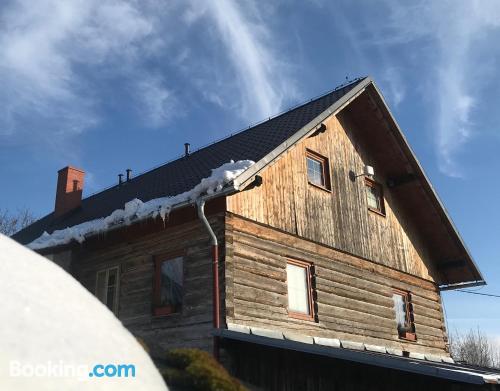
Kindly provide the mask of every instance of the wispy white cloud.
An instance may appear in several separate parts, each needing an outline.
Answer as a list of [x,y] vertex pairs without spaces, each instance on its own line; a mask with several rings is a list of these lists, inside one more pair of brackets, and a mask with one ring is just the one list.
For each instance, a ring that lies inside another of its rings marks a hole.
[[388,66],[383,70],[381,82],[387,87],[388,96],[391,103],[396,107],[402,102],[405,97],[406,93],[406,86],[403,80],[400,70],[393,66]]
[[365,8],[365,12],[357,14],[355,21],[352,17],[352,4],[346,1],[335,8],[336,15],[335,20],[340,26],[339,30],[349,41],[351,49],[363,68],[367,69],[376,76],[391,105],[397,106],[408,96],[410,86],[423,95],[429,114],[434,118],[429,125],[433,128],[432,136],[440,171],[448,176],[459,177],[463,172],[460,162],[460,155],[469,141],[479,132],[475,119],[476,110],[482,103],[481,91],[486,87],[485,80],[496,75],[498,67],[492,66],[500,60],[500,50],[491,33],[500,31],[500,6],[497,0],[473,0],[419,1],[409,4],[394,0],[386,0],[374,6]]
[[[56,0],[15,0],[2,6],[0,20],[0,98],[0,135],[19,135],[29,133],[30,137],[65,137],[79,134],[86,129],[99,125],[107,116],[103,112],[104,96],[119,94],[119,105],[127,104],[141,117],[140,124],[151,127],[162,127],[181,112],[182,101],[173,91],[185,91],[190,88],[199,89],[203,98],[221,107],[234,109],[246,119],[258,120],[281,110],[285,100],[296,98],[294,81],[289,77],[290,66],[281,61],[276,44],[277,40],[261,17],[262,8],[251,2],[240,3],[223,0],[214,2],[183,4],[175,2],[168,4],[155,0],[78,0],[67,2]],[[213,47],[205,48],[204,57],[196,50],[196,41],[182,42],[193,31],[211,39]],[[184,72],[185,79],[180,81],[176,72]],[[196,24],[202,18],[204,24]]]
[[91,194],[101,188],[101,186],[98,182],[96,176],[92,171],[86,170],[84,179],[85,183],[84,189],[85,195],[86,196],[89,194]]
[[[53,0],[30,1],[20,0],[4,5],[1,15],[0,40],[0,83],[3,87],[0,93],[0,105],[2,112],[0,119],[0,135],[13,134],[17,132],[47,132],[53,135],[66,135],[77,134],[101,121],[98,108],[100,101],[98,88],[92,84],[92,78],[102,73],[102,78],[122,78],[140,86],[140,96],[144,97],[144,105],[149,108],[142,113],[155,125],[167,119],[166,102],[171,95],[164,84],[155,84],[145,73],[140,71],[143,66],[141,56],[150,45],[158,43],[158,36],[155,32],[154,17],[144,13],[137,3],[113,0],[77,0],[69,2]],[[151,100],[157,97],[160,101],[154,108]]]
[[[455,178],[461,176],[461,168],[457,157],[476,131],[473,120],[474,110],[479,103],[480,97],[481,81],[486,76],[483,72],[491,72],[478,59],[478,54],[485,56],[494,52],[486,31],[500,27],[500,8],[496,1],[471,1],[419,2],[408,6],[391,0],[386,2],[388,13],[375,43],[386,46],[399,45],[397,55],[401,56],[401,48],[410,49],[413,53],[406,54],[408,60],[412,61],[419,73],[415,79],[425,86],[425,94],[436,109],[434,126],[436,130],[435,144],[440,171]],[[394,62],[399,61],[393,57]]]
[[497,2],[477,1],[459,3],[452,3],[445,9],[440,9],[439,15],[445,19],[438,25],[437,32],[440,50],[440,61],[438,70],[439,112],[437,149],[440,157],[440,167],[441,171],[451,176],[460,177],[461,168],[456,157],[475,132],[474,124],[472,119],[475,107],[480,101],[480,78],[481,65],[477,60],[475,50],[479,48],[488,52],[491,44],[483,35],[488,29],[500,27],[500,8]]
[[331,7],[332,19],[338,33],[347,41],[352,57],[353,68],[357,70],[362,69],[368,70],[368,74],[358,74],[355,76],[370,76],[375,77],[377,82],[381,85],[384,93],[390,105],[396,107],[406,98],[406,83],[402,75],[403,70],[399,63],[391,55],[391,51],[389,46],[380,44],[382,40],[388,40],[385,36],[386,33],[380,26],[385,24],[379,21],[372,15],[366,15],[358,14],[355,19],[349,17],[350,14],[348,8],[353,6],[352,2],[339,3],[334,5],[320,0],[315,0],[314,2],[317,6],[322,8],[328,5]]
[[[242,3],[225,0],[206,2],[204,9],[197,1],[185,15],[187,23],[192,23],[203,17],[208,16],[210,23],[214,23],[217,31],[215,40],[223,43],[226,53],[235,72],[242,116],[256,120],[274,114],[282,109],[285,100],[293,99],[296,95],[295,83],[290,76],[290,67],[280,60],[281,57],[276,48],[276,38],[262,20],[262,16],[259,12],[260,8],[251,2]],[[220,101],[219,94],[216,101]]]
[[150,126],[156,128],[167,122],[174,114],[178,106],[177,99],[169,89],[165,85],[165,83],[162,77],[158,75],[150,75],[140,78],[135,85],[135,92],[137,95],[139,103],[139,110]]

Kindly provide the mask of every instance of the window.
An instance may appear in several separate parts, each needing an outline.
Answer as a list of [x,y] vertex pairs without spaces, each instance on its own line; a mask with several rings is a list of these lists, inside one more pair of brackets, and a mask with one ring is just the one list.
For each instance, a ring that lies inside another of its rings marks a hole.
[[331,189],[330,185],[329,168],[328,163],[328,159],[322,156],[311,151],[307,150],[306,153],[307,171],[308,179],[309,183],[327,190]]
[[182,311],[183,291],[183,256],[180,254],[170,254],[168,255],[155,257],[155,275],[154,298],[154,315],[166,315]]
[[413,307],[411,303],[411,293],[397,290],[393,292],[393,299],[396,323],[399,337],[403,339],[414,341],[416,340],[415,328],[414,324],[413,311]]
[[365,178],[367,197],[368,209],[385,216],[385,208],[383,196],[383,191],[382,187],[379,183],[375,182],[371,179]]
[[108,307],[112,311],[116,314],[118,313],[118,306],[119,284],[119,269],[116,265],[116,267],[109,268],[104,270],[98,271],[96,277],[96,297]]
[[314,319],[313,302],[313,298],[311,284],[311,273],[312,265],[302,261],[289,260],[286,267],[287,279],[288,301],[288,310],[289,316],[302,319]]

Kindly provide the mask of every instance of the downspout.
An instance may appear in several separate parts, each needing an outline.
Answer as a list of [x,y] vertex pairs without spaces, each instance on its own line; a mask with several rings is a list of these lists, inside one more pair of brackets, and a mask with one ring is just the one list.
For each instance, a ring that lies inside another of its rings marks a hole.
[[[212,289],[213,311],[213,326],[216,331],[220,328],[220,309],[219,286],[219,268],[218,241],[216,236],[205,215],[204,209],[205,203],[205,199],[200,199],[195,203],[197,204],[198,216],[208,232],[211,238],[212,269],[213,281]],[[219,336],[213,336],[213,356],[218,362],[219,358]]]

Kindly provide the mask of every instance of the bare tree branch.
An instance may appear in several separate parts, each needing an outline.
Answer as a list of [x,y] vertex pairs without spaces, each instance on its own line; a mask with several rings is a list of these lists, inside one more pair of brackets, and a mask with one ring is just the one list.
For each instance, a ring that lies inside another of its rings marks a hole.
[[11,236],[15,233],[36,221],[36,217],[34,215],[28,208],[17,209],[16,213],[12,213],[7,209],[0,209],[0,233],[1,233],[7,236]]
[[478,329],[476,330],[470,329],[467,333],[463,334],[456,332],[450,339],[450,346],[451,354],[455,361],[463,362],[472,365],[476,365],[486,367],[493,367],[500,368],[500,348],[482,332]]

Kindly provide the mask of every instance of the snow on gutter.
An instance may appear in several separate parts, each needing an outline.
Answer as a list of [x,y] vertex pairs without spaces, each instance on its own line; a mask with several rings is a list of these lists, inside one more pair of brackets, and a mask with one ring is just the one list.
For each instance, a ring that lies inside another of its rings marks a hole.
[[84,242],[87,237],[126,225],[151,217],[155,218],[159,216],[164,219],[168,216],[172,209],[190,204],[201,198],[203,194],[210,195],[220,194],[225,185],[231,182],[255,163],[250,160],[241,160],[236,162],[230,161],[213,170],[209,177],[202,179],[200,183],[190,190],[174,196],[162,197],[143,202],[137,198],[125,203],[124,208],[113,211],[109,216],[92,220],[70,227],[61,230],[57,230],[50,234],[46,232],[26,246],[32,249],[36,250],[68,244],[74,240],[80,243]]

